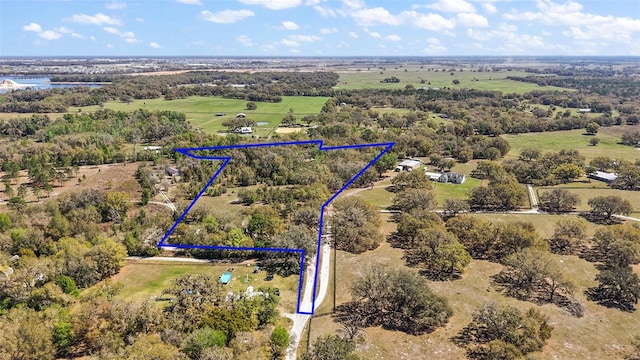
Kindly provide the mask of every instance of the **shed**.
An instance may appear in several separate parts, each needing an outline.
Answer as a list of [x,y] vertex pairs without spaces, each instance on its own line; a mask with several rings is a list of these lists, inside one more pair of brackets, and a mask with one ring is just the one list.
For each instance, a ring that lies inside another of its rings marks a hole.
[[226,285],[227,284],[229,283],[232,277],[232,273],[228,272],[224,272],[219,278],[221,283]]
[[174,167],[167,167],[165,170],[166,174],[169,176],[179,175],[180,173],[179,169],[178,169]]
[[431,181],[438,181],[443,174],[442,173],[432,172],[425,172],[425,175],[429,177]]
[[421,164],[421,162],[417,160],[407,159],[408,160],[404,160],[397,165],[399,166],[402,170],[411,171],[418,168]]
[[614,173],[605,172],[601,171],[596,171],[586,175],[590,178],[605,182],[610,183],[614,181],[618,178],[618,175]]

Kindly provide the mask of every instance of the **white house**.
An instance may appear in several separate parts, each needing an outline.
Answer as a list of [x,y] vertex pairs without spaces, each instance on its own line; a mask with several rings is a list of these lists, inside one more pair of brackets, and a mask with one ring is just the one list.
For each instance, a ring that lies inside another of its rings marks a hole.
[[239,127],[234,129],[234,133],[247,134],[251,134],[253,131],[251,127]]

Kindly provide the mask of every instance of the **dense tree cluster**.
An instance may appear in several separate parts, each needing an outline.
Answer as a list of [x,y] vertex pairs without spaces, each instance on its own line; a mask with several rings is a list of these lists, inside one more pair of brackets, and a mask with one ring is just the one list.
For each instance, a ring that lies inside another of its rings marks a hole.
[[526,248],[507,257],[502,261],[507,267],[494,277],[496,282],[502,286],[505,293],[520,299],[532,301],[538,303],[553,303],[565,309],[574,316],[582,317],[584,313],[584,306],[577,301],[573,296],[575,285],[564,277],[560,268],[545,251],[531,248]]
[[513,307],[508,306],[502,307],[492,302],[477,309],[474,314],[472,320],[457,337],[458,342],[466,345],[470,357],[480,359],[508,359],[512,360],[519,359],[529,353],[542,350],[546,342],[551,336],[552,328],[547,317],[533,307],[524,313]]
[[549,152],[542,154],[538,149],[524,149],[521,153],[518,159],[509,160],[504,162],[504,166],[505,170],[515,175],[518,181],[522,183],[529,183],[537,185],[553,185],[561,183],[568,183],[584,175],[584,157],[575,150],[561,150],[558,152]]
[[359,253],[377,248],[384,238],[381,228],[381,220],[377,209],[356,195],[338,200],[333,203],[334,214],[331,218],[332,235],[336,249],[343,250],[354,253]]
[[361,326],[380,326],[413,334],[422,334],[430,332],[447,323],[453,313],[446,299],[431,292],[425,280],[417,274],[411,271],[400,269],[387,268],[379,266],[373,266],[364,270],[363,274],[354,282],[351,291],[353,302],[343,305],[341,311],[358,314]]
[[497,261],[503,260],[508,256],[529,247],[546,249],[547,244],[544,240],[540,238],[532,224],[523,222],[503,223],[491,223],[470,215],[459,215],[448,220],[446,226],[449,231],[456,235],[459,240],[473,258],[486,259]]

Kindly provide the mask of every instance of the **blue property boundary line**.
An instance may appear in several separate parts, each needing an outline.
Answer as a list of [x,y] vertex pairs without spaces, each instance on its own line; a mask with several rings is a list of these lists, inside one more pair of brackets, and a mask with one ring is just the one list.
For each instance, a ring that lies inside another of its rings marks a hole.
[[[172,226],[156,246],[186,249],[227,250],[283,252],[300,254],[300,270],[296,313],[302,314],[313,315],[315,309],[316,293],[318,281],[318,271],[321,249],[325,208],[339,195],[386,153],[390,150],[395,143],[393,142],[336,146],[329,146],[325,147],[322,140],[267,143],[261,143],[221,146],[189,148],[176,148],[175,151],[198,160],[213,160],[222,161],[221,165]],[[231,160],[231,156],[202,156],[192,153],[196,151],[213,151],[260,147],[291,146],[289,145],[319,145],[319,150],[324,151],[348,149],[357,149],[375,147],[385,147],[380,153],[347,182],[321,206],[320,213],[318,237],[315,262],[315,273],[312,297],[311,312],[300,311],[302,290],[305,253],[304,249],[239,247],[203,245],[175,244],[165,244],[165,242],[182,221],[186,215],[228,164]]]

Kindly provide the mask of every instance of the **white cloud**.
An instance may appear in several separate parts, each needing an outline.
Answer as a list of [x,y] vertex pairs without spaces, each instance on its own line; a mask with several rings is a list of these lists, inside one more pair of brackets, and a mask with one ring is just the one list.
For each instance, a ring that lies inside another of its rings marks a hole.
[[161,45],[156,42],[150,42],[149,45],[152,48],[157,49],[161,49],[162,47]]
[[383,39],[390,41],[395,41],[393,42],[401,41],[402,39],[400,36],[395,34],[392,34],[387,36]]
[[95,41],[96,41],[96,40],[95,36],[90,36],[90,40]]
[[134,20],[137,22],[142,22],[146,21],[142,18],[139,17]]
[[113,2],[107,4],[106,7],[107,9],[112,10],[118,10],[123,9],[127,7],[127,4],[123,2],[117,2],[113,1]]
[[92,16],[84,14],[75,14],[70,18],[65,19],[66,21],[84,24],[105,25],[114,25],[118,26],[123,24],[119,19],[116,19],[101,13],[98,13]]
[[122,37],[126,42],[131,43],[136,43],[140,41],[136,38],[134,33],[130,31],[122,32],[119,29],[111,27],[103,27],[103,30],[108,33]]
[[384,8],[380,7],[371,8],[361,9],[355,11],[351,14],[358,25],[363,26],[369,26],[377,24],[396,25],[402,24],[402,20],[396,16],[392,15],[389,11]]
[[47,31],[43,31],[38,34],[41,38],[43,38],[47,40],[53,40],[58,39],[63,36],[62,35],[62,34],[52,30],[45,30]]
[[447,48],[441,45],[428,45],[423,51],[428,54],[435,54],[444,53],[447,49]]
[[200,5],[202,4],[200,0],[175,0],[178,2],[183,4],[194,5]]
[[381,38],[381,34],[380,34],[377,32],[371,32],[368,34],[372,37],[377,38]]
[[363,0],[342,0],[342,3],[347,7],[351,9],[361,9],[365,7],[365,4]]
[[297,30],[299,27],[295,22],[291,21],[284,21],[281,23],[284,29],[289,30]]
[[225,24],[234,23],[241,20],[255,15],[252,11],[248,10],[231,10],[230,9],[219,11],[214,13],[207,10],[201,11],[201,16],[204,20],[216,23]]
[[336,17],[336,12],[332,9],[319,6],[313,6],[314,10],[320,14],[323,17],[327,18],[332,17]]
[[23,30],[26,31],[38,32],[38,33],[42,31],[42,29],[40,25],[36,23],[31,22],[30,24],[23,26]]
[[318,36],[312,35],[290,35],[280,41],[281,44],[286,46],[293,47],[299,46],[301,42],[313,42],[317,41],[322,40],[322,38]]
[[245,46],[249,47],[253,45],[252,41],[251,40],[248,36],[244,35],[241,35],[237,37],[236,36],[236,40],[241,43]]
[[462,13],[471,13],[476,11],[473,5],[463,0],[440,0],[432,4],[424,6],[425,7],[445,12]]
[[393,26],[402,25],[411,25],[423,29],[434,31],[444,31],[454,29],[456,23],[454,19],[447,19],[438,14],[430,13],[426,14],[418,12],[414,10],[407,11],[403,11],[397,15],[393,15],[387,10],[381,7],[360,9],[351,13],[351,15],[359,26],[370,26],[378,24],[384,24]]
[[84,36],[75,32],[72,30],[64,27],[56,28],[52,30],[47,30],[43,31],[40,25],[32,22],[29,25],[23,26],[23,30],[26,31],[36,32],[42,38],[48,40],[53,40],[61,38],[65,33],[75,38],[84,38]]
[[359,38],[359,35],[357,33],[353,32],[349,32],[348,36],[355,39]]
[[312,6],[320,4],[323,0],[307,0],[305,3],[306,6]]
[[319,31],[323,34],[330,34],[338,32],[338,29],[334,27],[335,28],[323,28]]
[[289,53],[298,54],[300,53],[300,50],[296,49],[290,49],[289,51],[291,52]]
[[299,6],[301,4],[301,0],[238,0],[242,3],[248,5],[260,5],[273,10],[278,10],[291,8]]
[[404,11],[398,16],[403,18],[405,22],[414,26],[420,28],[428,30],[435,31],[449,30],[455,28],[455,21],[450,19],[446,19],[440,15],[431,13],[427,14],[419,13],[415,11]]
[[103,29],[104,31],[115,35],[119,35],[120,32],[119,31],[117,28],[109,27],[104,27]]
[[457,16],[457,21],[458,23],[468,27],[488,27],[489,25],[487,18],[478,14],[472,13],[458,13]]
[[64,27],[59,27],[61,28],[55,28],[54,31],[64,34],[67,34],[75,38],[84,38],[84,36],[80,34],[79,34],[72,30],[68,28]]
[[115,47],[111,44],[107,44],[106,47],[111,49]]
[[604,16],[595,14],[586,13],[582,11],[583,7],[581,4],[570,0],[562,4],[556,3],[551,0],[539,0],[536,2],[537,12],[526,11],[520,12],[513,10],[509,13],[503,15],[506,19],[514,21],[538,22],[547,26],[565,26],[569,28],[563,32],[564,35],[577,41],[602,40],[606,40],[612,42],[618,42],[637,45],[637,39],[636,35],[640,32],[640,19],[625,17]]
[[495,5],[494,5],[490,3],[486,3],[482,4],[483,9],[487,12],[487,13],[492,14],[496,13],[498,11]]
[[426,53],[431,54],[438,53],[442,53],[448,49],[441,44],[440,40],[434,37],[429,37],[427,40],[428,46],[424,49],[422,50]]

